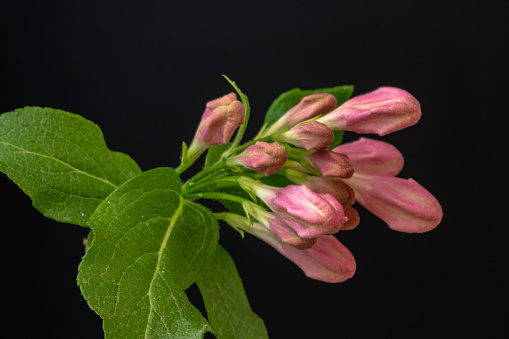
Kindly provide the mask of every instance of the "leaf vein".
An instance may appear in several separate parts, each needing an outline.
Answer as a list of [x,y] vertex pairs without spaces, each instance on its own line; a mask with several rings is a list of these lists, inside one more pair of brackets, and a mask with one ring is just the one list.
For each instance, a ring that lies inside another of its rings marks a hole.
[[110,185],[115,188],[118,186],[112,183],[108,180],[88,173],[78,169],[63,161],[57,158],[39,153],[34,152],[30,151],[18,146],[2,141],[0,141],[0,143],[20,150],[18,153],[30,154],[42,157],[43,158],[47,158],[57,162],[72,169],[73,171],[103,182]]

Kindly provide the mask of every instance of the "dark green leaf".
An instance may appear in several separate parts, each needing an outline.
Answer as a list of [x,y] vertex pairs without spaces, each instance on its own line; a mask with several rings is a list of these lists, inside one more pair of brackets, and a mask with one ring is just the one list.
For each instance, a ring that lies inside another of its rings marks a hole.
[[285,187],[293,184],[286,176],[276,173],[266,177],[259,178],[264,184],[277,187]]
[[[239,203],[227,200],[219,200],[228,210],[234,213],[239,214],[244,214],[244,210],[241,204]],[[250,196],[246,191],[239,187],[237,188],[232,188],[225,190],[221,190],[222,193],[225,193],[251,200]]]
[[88,220],[100,202],[118,186],[141,171],[134,161],[125,154],[110,151],[106,146],[101,130],[97,125],[75,114],[49,108],[28,107],[0,115],[0,171],[5,173],[32,199],[34,206],[46,216],[58,221],[86,226]]
[[209,320],[212,326],[212,331],[218,339],[226,338],[245,339],[258,339],[269,338],[263,320],[256,315],[251,309],[242,284],[234,263],[229,254],[218,244],[214,258],[204,271],[197,281],[198,286],[203,296]]
[[299,103],[307,95],[319,93],[327,93],[333,95],[337,100],[339,105],[340,105],[350,98],[354,89],[352,85],[347,85],[343,86],[339,86],[331,88],[325,88],[313,90],[304,90],[297,88],[291,90],[281,94],[278,98],[276,98],[269,108],[265,116],[265,122],[269,125],[273,123],[291,108]]
[[136,338],[140,337],[161,338],[177,337],[186,338],[200,338],[208,329],[208,323],[196,308],[190,304],[184,291],[193,283],[208,263],[216,248],[218,237],[217,221],[209,210],[182,198],[180,180],[175,171],[169,168],[158,168],[144,173],[126,182],[103,201],[89,221],[95,236],[80,266],[78,281],[83,293],[89,304],[103,319],[106,336],[110,338]]

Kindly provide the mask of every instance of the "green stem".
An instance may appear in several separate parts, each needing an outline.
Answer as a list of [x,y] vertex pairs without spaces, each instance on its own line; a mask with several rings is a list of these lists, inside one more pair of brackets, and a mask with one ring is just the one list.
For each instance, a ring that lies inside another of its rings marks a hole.
[[181,163],[175,170],[179,176],[193,164],[208,147],[202,143],[193,140],[189,149],[187,149],[186,143],[183,143],[182,150],[182,156]]
[[233,195],[224,193],[210,192],[205,192],[203,193],[198,193],[186,196],[185,198],[190,199],[201,199],[222,200],[226,200],[236,202],[241,204],[250,200]]
[[186,168],[181,164],[179,167],[175,168],[175,170],[180,177],[180,175],[181,173],[185,171]]
[[185,195],[191,195],[201,191],[206,190],[212,187],[218,189],[216,188],[233,187],[238,187],[238,180],[241,176],[230,176],[228,177],[219,178],[192,185],[189,187],[186,185],[183,190]]
[[214,214],[214,215],[217,220],[221,220],[226,221],[226,217],[228,214],[228,212],[217,212],[212,214]]
[[186,185],[191,184],[197,183],[205,179],[209,176],[213,174],[214,175],[216,174],[227,166],[225,162],[221,162],[214,165],[203,170],[195,175],[189,179]]

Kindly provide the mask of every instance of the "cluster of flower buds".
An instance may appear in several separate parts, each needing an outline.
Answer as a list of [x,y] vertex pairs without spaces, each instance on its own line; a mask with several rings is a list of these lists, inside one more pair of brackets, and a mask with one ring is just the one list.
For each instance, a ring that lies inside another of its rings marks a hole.
[[[387,223],[391,229],[411,233],[430,231],[440,223],[442,216],[441,206],[433,196],[413,179],[403,179],[396,177],[403,167],[403,156],[394,146],[381,141],[365,138],[330,149],[336,130],[384,135],[415,124],[421,116],[420,105],[412,95],[398,88],[382,87],[372,92],[352,98],[338,107],[335,97],[328,94],[313,94],[305,97],[276,121],[259,133],[256,140],[233,149],[215,165],[186,184],[190,198],[210,197],[240,203],[243,213],[235,212],[216,213],[216,217],[225,221],[233,227],[252,234],[266,242],[301,268],[308,277],[328,282],[341,282],[353,276],[356,266],[354,258],[347,248],[340,243],[334,234],[341,230],[351,230],[359,224],[359,215],[352,205],[357,202]],[[227,143],[237,128],[244,123],[244,107],[232,93],[208,104],[188,153],[200,154],[210,146]],[[215,195],[207,192],[221,192]]]

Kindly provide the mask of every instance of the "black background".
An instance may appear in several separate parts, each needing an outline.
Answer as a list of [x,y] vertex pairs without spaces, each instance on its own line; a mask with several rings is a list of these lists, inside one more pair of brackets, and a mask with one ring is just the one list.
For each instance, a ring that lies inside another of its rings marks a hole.
[[[442,204],[445,218],[434,231],[419,236],[392,232],[384,223],[360,207],[361,225],[355,230],[337,235],[356,257],[357,275],[343,284],[329,284],[307,279],[300,270],[270,247],[248,235],[244,240],[223,224],[220,242],[228,249],[236,263],[254,311],[265,320],[271,338],[380,338],[461,337],[468,334],[483,338],[503,336],[507,317],[506,285],[507,255],[506,182],[507,80],[507,5],[493,1],[330,1],[288,1],[187,1],[13,1],[0,4],[0,113],[31,105],[58,108],[82,115],[101,126],[110,149],[127,153],[145,170],[161,166],[177,167],[182,141],[190,141],[207,101],[232,91],[220,74],[229,75],[249,97],[253,109],[247,135],[251,138],[260,126],[266,109],[279,93],[295,87],[308,89],[354,83],[358,95],[385,85],[405,88],[422,103],[423,117],[417,125],[382,138],[400,148],[407,161],[401,177],[412,177],[434,194]],[[101,319],[89,309],[76,284],[77,268],[83,254],[82,240],[87,234],[86,228],[49,221],[31,206],[31,201],[5,175],[1,175],[1,282],[2,332],[14,330],[18,338],[102,338]],[[355,140],[358,136],[350,132],[345,140]],[[192,300],[199,304],[195,291],[190,292]]]

